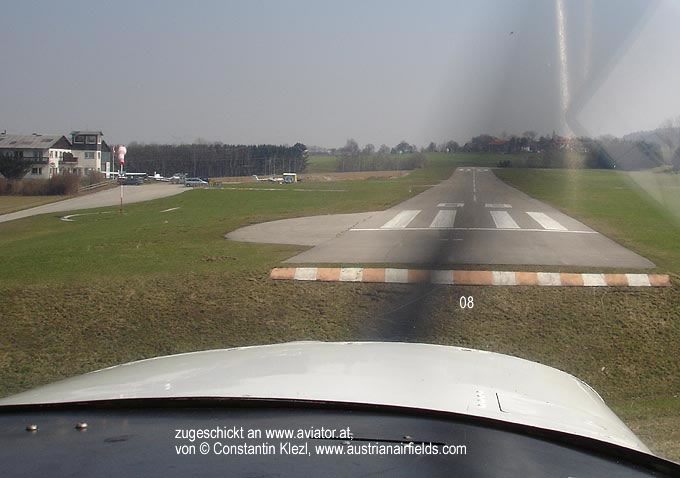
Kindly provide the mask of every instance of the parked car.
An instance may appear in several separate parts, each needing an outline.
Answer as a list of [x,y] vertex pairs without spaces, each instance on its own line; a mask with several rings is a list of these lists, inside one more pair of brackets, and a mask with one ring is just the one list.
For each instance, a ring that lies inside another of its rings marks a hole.
[[210,183],[200,178],[187,178],[184,183],[186,187],[195,187],[206,186]]
[[121,183],[124,185],[140,185],[144,184],[144,179],[143,177],[133,176],[129,176],[121,179]]

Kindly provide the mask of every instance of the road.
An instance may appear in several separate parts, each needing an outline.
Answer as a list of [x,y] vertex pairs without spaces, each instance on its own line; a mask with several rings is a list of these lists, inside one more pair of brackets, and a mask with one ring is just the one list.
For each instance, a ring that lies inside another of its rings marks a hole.
[[[288,235],[288,243],[310,244],[310,238],[319,238],[314,247],[286,261],[290,263],[398,263],[421,264],[507,264],[552,265],[629,268],[652,268],[654,263],[618,244],[580,222],[500,181],[490,168],[457,168],[449,179],[388,210],[354,215],[340,215],[340,220],[333,226],[332,215],[297,219],[293,227],[285,221],[277,221],[277,228],[272,229],[272,224],[250,226],[226,236],[230,239],[272,243],[272,237]],[[323,228],[324,236],[318,233]]]
[[[22,210],[0,216],[0,223],[37,215],[51,213],[56,213],[86,209],[120,205],[120,188],[109,189],[32,208]],[[188,189],[184,185],[162,184],[151,184],[142,186],[123,186],[123,193],[124,203],[133,203],[166,197],[183,192]]]

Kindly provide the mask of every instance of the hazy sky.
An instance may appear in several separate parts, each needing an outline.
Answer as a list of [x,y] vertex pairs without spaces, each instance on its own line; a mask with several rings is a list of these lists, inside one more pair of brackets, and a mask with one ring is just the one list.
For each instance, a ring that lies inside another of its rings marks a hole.
[[308,145],[341,146],[349,136],[361,143],[394,144],[403,139],[419,145],[453,139],[463,143],[476,133],[511,134],[531,129],[541,133],[622,134],[658,126],[665,118],[680,116],[680,60],[678,56],[680,8],[677,1],[623,0],[369,1],[133,1],[33,2],[3,2],[0,17],[0,41],[3,64],[0,80],[0,129],[17,132],[67,133],[73,129],[101,129],[109,142],[190,142],[198,138],[229,143],[293,143],[301,141]]

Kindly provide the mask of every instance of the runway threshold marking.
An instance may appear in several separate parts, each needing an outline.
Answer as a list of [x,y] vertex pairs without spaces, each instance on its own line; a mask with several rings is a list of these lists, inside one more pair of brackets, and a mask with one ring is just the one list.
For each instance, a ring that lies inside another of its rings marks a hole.
[[310,267],[296,268],[273,268],[270,274],[270,279],[283,280],[337,282],[361,282],[384,283],[423,283],[457,285],[502,286],[578,287],[670,287],[670,277],[666,274],[646,274],[642,273],[612,274],[540,272],[446,270],[401,269],[393,268],[322,268]]
[[567,230],[533,229],[507,228],[496,228],[474,227],[456,227],[440,228],[436,229],[427,227],[395,228],[388,228],[384,227],[378,228],[355,228],[349,229],[349,232],[374,232],[378,231],[387,232],[401,231],[399,232],[412,231],[424,231],[443,230],[466,231],[485,231],[508,232],[530,232],[579,234],[600,234],[595,231]]
[[528,215],[537,222],[544,228],[550,230],[560,230],[564,231],[568,230],[558,222],[547,215],[547,214],[539,212],[527,212]]
[[497,228],[502,229],[519,229],[519,225],[514,221],[508,212],[504,211],[490,211],[493,220]]
[[451,210],[442,210],[437,213],[434,219],[430,225],[430,228],[449,228],[453,227],[456,215],[456,210],[455,209]]
[[512,208],[512,205],[508,204],[502,204],[490,203],[486,203],[485,206],[487,208],[496,208],[500,209],[505,208]]
[[436,206],[439,208],[451,207],[452,208],[460,208],[464,207],[464,203],[440,203]]
[[396,228],[401,229],[405,228],[422,210],[405,210],[400,212],[393,218],[382,226],[381,229]]

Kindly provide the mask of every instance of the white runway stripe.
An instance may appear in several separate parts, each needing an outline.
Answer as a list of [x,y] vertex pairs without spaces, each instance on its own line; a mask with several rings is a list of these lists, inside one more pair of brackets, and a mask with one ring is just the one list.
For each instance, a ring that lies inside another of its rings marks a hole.
[[513,207],[509,204],[502,204],[490,203],[486,203],[485,206],[487,208],[496,208],[500,209],[505,208],[511,208]]
[[422,210],[406,210],[400,212],[393,218],[382,226],[381,228],[405,228]]
[[342,282],[361,282],[362,278],[363,268],[341,268],[340,271],[339,280]]
[[516,277],[514,272],[496,271],[492,271],[492,285],[516,285]]
[[437,206],[437,207],[442,208],[448,208],[446,207],[456,208],[460,207],[461,209],[464,205],[464,203],[439,203]]
[[438,212],[429,227],[432,228],[451,228],[453,227],[456,215],[456,209],[452,210],[442,210]]
[[584,273],[582,275],[584,286],[607,286],[606,281],[603,274],[588,274]]
[[629,286],[650,286],[649,277],[647,274],[626,274],[626,276]]
[[385,283],[408,283],[408,269],[403,269],[385,268]]
[[312,281],[316,280],[317,268],[313,267],[314,268],[297,268],[294,275],[294,280],[305,280]]
[[537,281],[538,285],[543,286],[560,286],[562,285],[561,281],[561,277],[560,273],[550,273],[539,272],[537,275]]
[[563,231],[567,230],[564,226],[544,213],[538,212],[526,212],[531,217],[537,222],[545,229],[552,230],[559,230]]
[[489,211],[492,217],[495,224],[496,228],[503,229],[519,229],[518,225],[512,218],[508,212],[504,211]]

